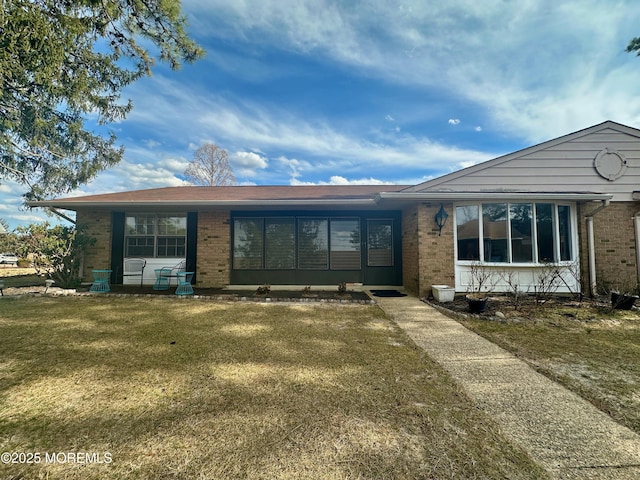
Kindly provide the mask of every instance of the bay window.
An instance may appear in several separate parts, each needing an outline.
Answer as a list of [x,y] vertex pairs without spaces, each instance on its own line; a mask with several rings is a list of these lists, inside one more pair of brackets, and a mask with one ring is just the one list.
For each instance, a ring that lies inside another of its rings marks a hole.
[[569,261],[573,260],[571,210],[570,205],[560,205],[553,203],[528,203],[524,202],[502,203],[487,203],[455,206],[457,261],[480,261],[490,263],[513,263],[524,264]]
[[480,260],[479,242],[480,238],[479,221],[479,209],[478,205],[466,205],[456,207],[456,223],[458,260],[464,260],[475,261]]

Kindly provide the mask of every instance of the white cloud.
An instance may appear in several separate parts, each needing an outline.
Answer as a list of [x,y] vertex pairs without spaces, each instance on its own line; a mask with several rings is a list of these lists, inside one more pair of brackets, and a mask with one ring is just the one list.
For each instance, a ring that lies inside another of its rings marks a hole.
[[381,185],[394,184],[391,182],[385,181],[373,178],[366,178],[354,179],[350,180],[342,176],[336,175],[330,177],[329,181],[305,182],[298,181],[293,177],[290,184],[295,186],[302,185],[310,185],[308,186],[317,185]]
[[234,2],[223,0],[191,0],[184,4],[203,34],[209,32],[213,20],[218,27],[216,34],[228,41],[236,40],[329,59],[397,84],[443,89],[456,98],[483,108],[494,126],[529,141],[551,138],[608,119],[636,125],[640,124],[640,82],[634,82],[640,61],[623,51],[630,38],[636,35],[640,9],[634,0],[619,0],[614,4],[601,0],[527,0],[518,2],[462,0],[439,2],[407,1],[402,3],[373,0],[363,3],[310,0],[291,3],[278,0],[246,0]]
[[257,170],[261,170],[265,169],[269,166],[267,159],[257,153],[240,151],[230,156],[230,162],[232,167],[238,170],[238,175],[251,177],[257,175]]
[[450,118],[448,121],[449,124],[452,125],[459,125],[460,123],[460,119],[455,118],[457,119]]
[[13,189],[11,186],[5,183],[0,183],[0,193],[12,193]]
[[157,162],[157,165],[175,174],[182,174],[189,164],[190,162],[183,158],[166,158]]
[[[299,117],[293,112],[272,107],[268,111],[262,105],[236,99],[234,101],[199,89],[180,89],[176,83],[161,76],[152,78],[153,88],[146,85],[144,89],[154,94],[138,95],[137,107],[131,115],[131,121],[145,124],[147,128],[155,129],[159,135],[172,135],[184,138],[186,146],[194,138],[201,136],[201,132],[209,132],[215,135],[221,146],[233,145],[241,147],[251,145],[251,149],[263,152],[296,152],[311,159],[323,159],[313,163],[313,170],[348,169],[366,171],[374,164],[378,167],[389,166],[396,168],[446,169],[446,164],[456,163],[461,158],[488,159],[490,154],[448,146],[423,137],[400,135],[395,131],[392,136],[379,132],[363,136],[359,131],[338,130],[324,121]],[[163,117],[175,119],[169,126],[164,122]],[[267,153],[258,156],[263,159],[271,155]],[[276,158],[282,154],[270,154]],[[234,162],[242,160],[234,157]]]
[[474,130],[477,132],[481,132],[482,131],[482,127],[480,126],[476,126]]
[[467,168],[475,165],[479,163],[481,163],[477,161],[470,160],[466,161],[462,161],[456,164],[451,170],[451,171],[455,171],[461,169]]

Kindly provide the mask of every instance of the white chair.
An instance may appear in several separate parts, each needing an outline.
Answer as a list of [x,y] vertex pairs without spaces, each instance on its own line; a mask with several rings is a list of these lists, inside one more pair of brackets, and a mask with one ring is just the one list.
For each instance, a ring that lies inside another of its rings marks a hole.
[[[143,279],[144,269],[146,265],[146,260],[141,258],[125,258],[124,261],[123,277],[140,276],[140,286],[142,289],[143,283]],[[123,281],[124,284],[124,278]]]

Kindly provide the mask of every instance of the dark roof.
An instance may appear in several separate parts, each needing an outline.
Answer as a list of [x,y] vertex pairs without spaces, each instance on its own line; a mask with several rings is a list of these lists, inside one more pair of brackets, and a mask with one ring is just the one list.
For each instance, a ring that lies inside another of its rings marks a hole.
[[47,206],[73,209],[82,206],[105,206],[122,204],[157,205],[175,204],[180,205],[251,205],[304,204],[314,203],[318,204],[361,203],[374,202],[377,195],[382,192],[396,192],[407,188],[407,185],[312,185],[310,186],[230,186],[214,187],[192,186],[157,188],[87,196],[63,198],[36,202],[32,202],[31,206]]

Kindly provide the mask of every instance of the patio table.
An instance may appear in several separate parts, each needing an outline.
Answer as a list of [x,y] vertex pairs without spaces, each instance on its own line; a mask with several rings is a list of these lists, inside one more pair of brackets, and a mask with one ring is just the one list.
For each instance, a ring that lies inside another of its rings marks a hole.
[[94,281],[89,291],[96,293],[106,293],[110,291],[109,280],[110,275],[112,272],[112,270],[100,269],[93,269],[92,273]]
[[178,282],[178,286],[175,292],[176,295],[193,295],[194,293],[191,283],[194,273],[195,272],[178,272],[177,275]]
[[171,275],[171,268],[163,267],[165,268],[154,269],[155,274],[156,276],[156,280],[153,287],[153,290],[168,290],[170,285],[170,280],[169,276]]

